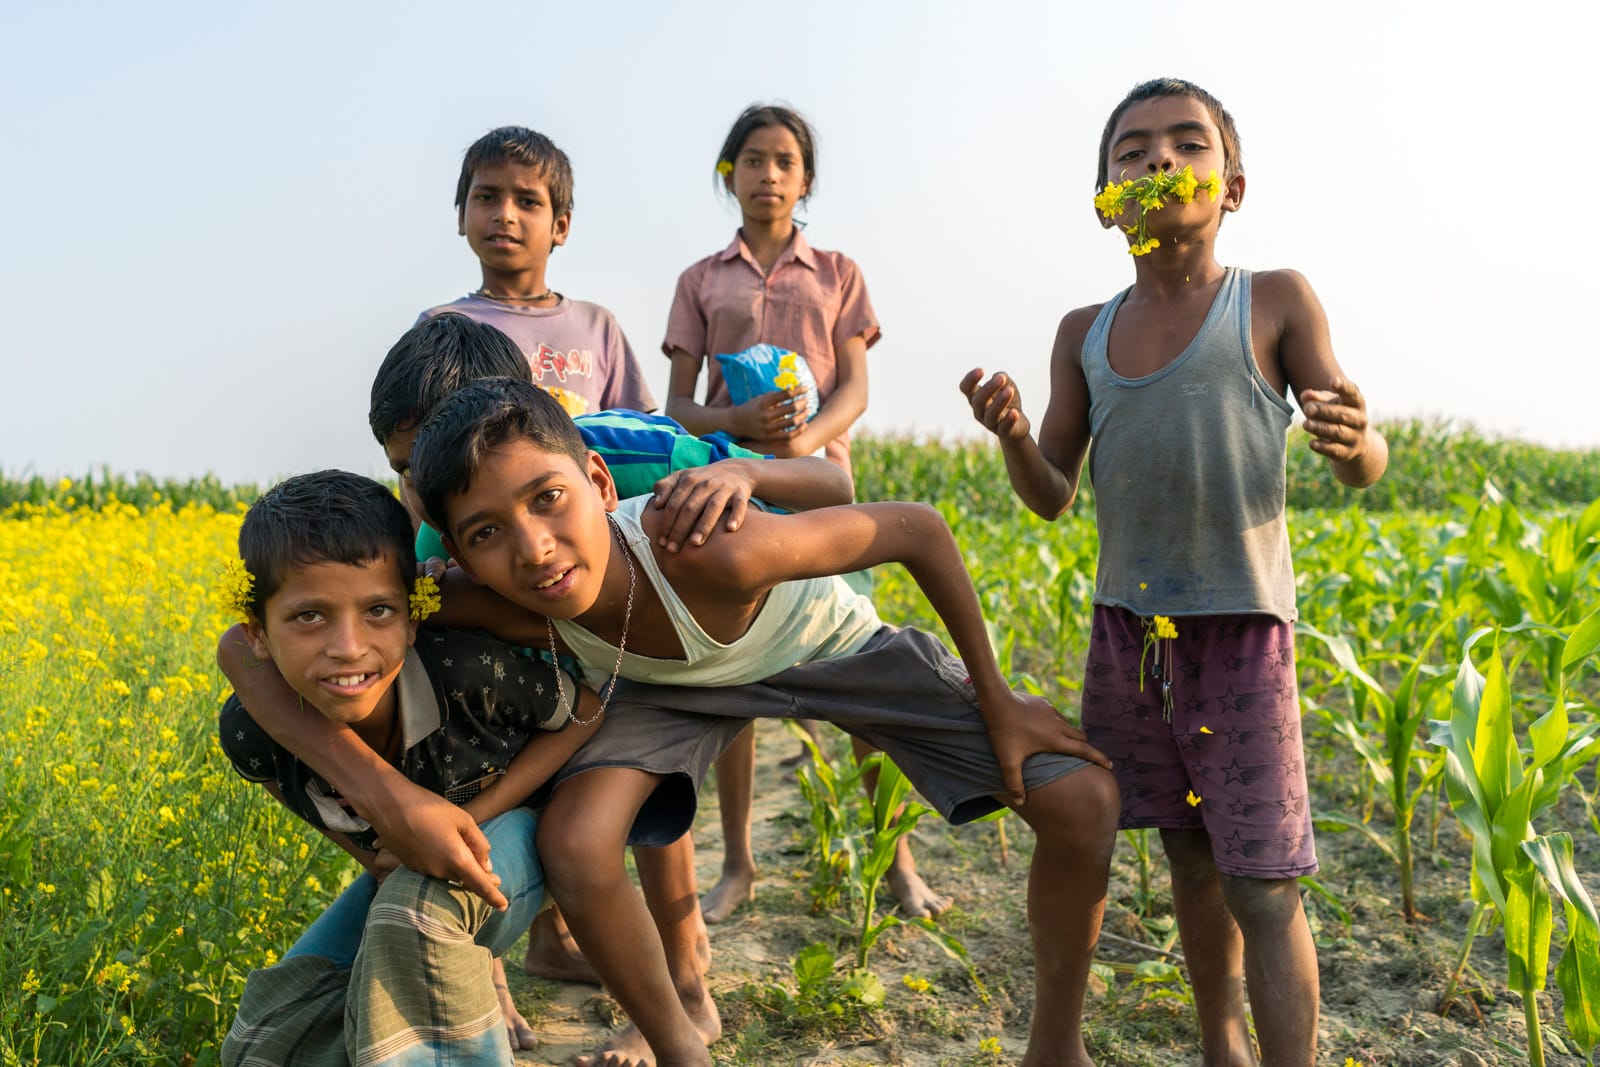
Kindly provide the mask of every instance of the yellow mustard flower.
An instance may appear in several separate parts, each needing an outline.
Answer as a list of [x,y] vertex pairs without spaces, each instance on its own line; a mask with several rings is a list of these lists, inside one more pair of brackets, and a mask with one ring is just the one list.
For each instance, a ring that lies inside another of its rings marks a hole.
[[235,557],[228,560],[216,587],[216,601],[222,609],[242,620],[248,619],[254,596],[254,577],[241,559]]
[[723,159],[718,162],[715,169],[717,174],[725,177],[732,174],[733,168],[733,163],[729,160]]
[[413,591],[409,598],[410,618],[414,621],[424,620],[439,610],[442,605],[439,587],[431,575],[423,574],[415,580]]
[[1176,628],[1169,617],[1162,615],[1156,615],[1153,620],[1157,639],[1171,639],[1179,636]]
[[1185,802],[1192,807],[1198,806],[1202,801],[1201,797],[1191,790],[1186,793]]

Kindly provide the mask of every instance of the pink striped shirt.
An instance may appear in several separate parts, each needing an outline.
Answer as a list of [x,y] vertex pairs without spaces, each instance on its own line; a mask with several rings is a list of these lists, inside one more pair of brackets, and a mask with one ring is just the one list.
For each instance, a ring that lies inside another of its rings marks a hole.
[[[757,343],[771,343],[803,354],[816,380],[820,399],[827,400],[837,381],[836,353],[850,338],[864,334],[869,349],[881,335],[859,267],[843,253],[811,249],[798,229],[769,272],[764,274],[738,232],[725,250],[696,262],[680,275],[662,349],[669,357],[675,348],[704,357],[736,353]],[[706,405],[727,406],[732,402],[716,359],[708,358]],[[826,456],[849,471],[849,432],[828,443]]]

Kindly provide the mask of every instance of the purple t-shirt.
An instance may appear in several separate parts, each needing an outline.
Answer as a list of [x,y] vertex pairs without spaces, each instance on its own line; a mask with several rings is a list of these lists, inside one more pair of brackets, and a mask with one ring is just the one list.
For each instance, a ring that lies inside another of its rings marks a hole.
[[573,416],[615,408],[626,408],[648,413],[658,407],[620,325],[608,310],[596,304],[561,297],[555,307],[522,307],[470,294],[456,301],[426,310],[418,317],[418,323],[444,313],[458,313],[506,332],[528,359],[534,383],[555,395]]

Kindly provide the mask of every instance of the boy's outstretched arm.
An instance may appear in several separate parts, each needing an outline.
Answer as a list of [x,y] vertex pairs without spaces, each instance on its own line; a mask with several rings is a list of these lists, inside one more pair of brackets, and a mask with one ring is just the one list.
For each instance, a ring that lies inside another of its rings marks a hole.
[[304,706],[270,661],[259,661],[251,654],[242,626],[236,625],[222,635],[217,650],[218,665],[253,718],[276,741],[327,779],[378,832],[384,846],[416,871],[460,883],[498,909],[508,904],[490,868],[488,842],[466,811],[411,782],[364,743],[346,726],[337,725]]
[[988,640],[977,596],[950,528],[932,506],[888,501],[788,515],[750,515],[744,536],[719,542],[694,558],[708,586],[727,588],[751,600],[784,580],[846,573],[885,563],[904,564],[944,623],[970,675],[1005,782],[1008,802],[1021,805],[1025,798],[1021,764],[1028,755],[1041,752],[1060,752],[1108,767],[1110,762],[1044,699],[1013,692],[1001,674]]
[[670,520],[664,532],[657,535],[657,543],[676,553],[682,546],[704,544],[725,514],[725,529],[735,532],[743,522],[752,496],[790,510],[805,510],[851,503],[854,486],[845,470],[820,457],[805,457],[789,459],[725,459],[705,466],[674,471],[657,481],[654,487],[654,506],[668,511]]
[[1020,391],[1011,376],[1000,371],[983,382],[983,370],[976,368],[964,377],[959,386],[968,399],[975,418],[998,437],[1012,487],[1027,507],[1045,519],[1054,520],[1069,508],[1076,497],[1083,460],[1089,444],[1088,392],[1080,361],[1083,340],[1098,311],[1096,306],[1068,313],[1059,327],[1051,358],[1051,394],[1036,444],[1021,406]]
[[1312,450],[1327,457],[1338,481],[1348,486],[1362,489],[1375,483],[1386,469],[1388,454],[1386,439],[1369,422],[1365,399],[1358,387],[1346,377],[1334,356],[1326,314],[1307,280],[1295,270],[1278,270],[1257,274],[1252,287],[1277,331],[1277,362],[1301,406]]

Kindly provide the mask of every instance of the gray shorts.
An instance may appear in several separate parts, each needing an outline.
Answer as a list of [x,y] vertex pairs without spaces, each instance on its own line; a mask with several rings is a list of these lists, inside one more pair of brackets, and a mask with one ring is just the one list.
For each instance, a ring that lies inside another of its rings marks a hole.
[[[640,811],[630,834],[631,844],[662,845],[677,839],[693,825],[698,789],[714,761],[752,718],[810,718],[828,721],[886,753],[930,804],[953,824],[968,823],[1000,808],[1005,789],[966,668],[936,637],[918,630],[884,626],[853,655],[801,664],[758,683],[718,688],[670,686],[620,681],[602,726],[559,772],[557,782],[599,767],[627,767],[662,776],[662,780]],[[1024,761],[1025,788],[1037,789],[1086,765],[1084,760],[1043,752]]]

